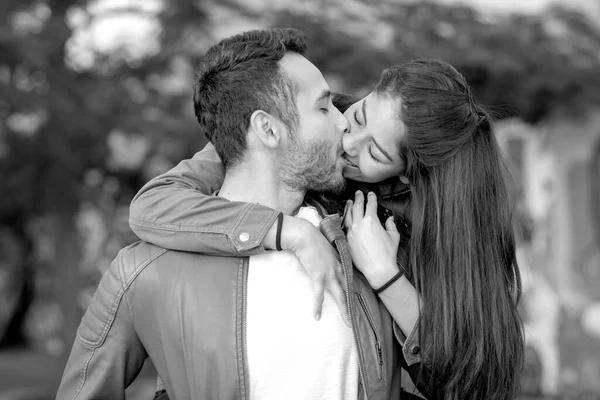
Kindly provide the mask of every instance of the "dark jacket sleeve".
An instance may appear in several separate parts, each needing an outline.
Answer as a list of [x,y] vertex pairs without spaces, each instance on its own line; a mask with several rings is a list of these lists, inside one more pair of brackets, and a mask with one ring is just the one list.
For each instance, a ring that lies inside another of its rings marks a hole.
[[229,201],[223,198],[210,195],[221,188],[224,176],[224,168],[212,145],[208,145],[191,159],[183,161],[171,170],[151,180],[140,190],[131,203],[129,223],[132,230],[140,239],[168,249],[196,252],[212,255],[227,255],[248,256],[265,251],[262,243],[266,234],[277,218],[278,212],[270,208],[256,204]]

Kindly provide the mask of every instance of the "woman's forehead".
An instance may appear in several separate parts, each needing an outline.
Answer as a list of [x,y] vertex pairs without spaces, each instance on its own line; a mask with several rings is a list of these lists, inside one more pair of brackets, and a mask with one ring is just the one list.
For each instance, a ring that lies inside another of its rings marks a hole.
[[371,133],[388,146],[397,145],[403,138],[405,130],[399,114],[400,100],[390,95],[372,92],[356,104],[364,111]]

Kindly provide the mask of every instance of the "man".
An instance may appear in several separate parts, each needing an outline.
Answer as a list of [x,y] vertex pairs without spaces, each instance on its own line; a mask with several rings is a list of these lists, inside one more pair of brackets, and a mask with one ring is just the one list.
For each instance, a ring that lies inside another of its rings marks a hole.
[[134,378],[149,355],[171,399],[238,399],[285,398],[386,399],[400,395],[399,373],[391,319],[366,283],[354,279],[338,215],[322,219],[312,208],[301,207],[306,190],[340,190],[343,186],[341,136],[349,124],[331,103],[329,88],[319,70],[302,55],[306,45],[301,35],[292,30],[251,31],[224,40],[209,50],[196,76],[195,107],[200,124],[225,165],[225,179],[218,196],[228,200],[263,204],[286,215],[296,215],[317,224],[341,254],[348,293],[361,297],[361,308],[349,303],[350,328],[335,307],[334,296],[326,295],[320,321],[315,321],[310,313],[312,285],[296,258],[288,252],[272,252],[249,257],[218,257],[167,250],[142,242],[123,248],[105,275],[80,325],[57,397],[59,399],[124,399],[124,391]]

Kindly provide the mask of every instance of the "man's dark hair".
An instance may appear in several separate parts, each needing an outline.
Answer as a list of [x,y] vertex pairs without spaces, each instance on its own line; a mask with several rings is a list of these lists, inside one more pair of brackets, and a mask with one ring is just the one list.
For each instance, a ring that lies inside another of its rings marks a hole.
[[296,81],[281,70],[279,62],[288,51],[303,55],[306,48],[306,40],[304,34],[294,29],[270,29],[249,31],[227,38],[210,48],[199,65],[195,74],[194,97],[195,114],[205,135],[212,143],[226,168],[232,167],[241,160],[246,149],[246,135],[251,115],[255,110],[262,110],[277,117],[293,132],[297,129],[298,119],[296,100],[298,89]]

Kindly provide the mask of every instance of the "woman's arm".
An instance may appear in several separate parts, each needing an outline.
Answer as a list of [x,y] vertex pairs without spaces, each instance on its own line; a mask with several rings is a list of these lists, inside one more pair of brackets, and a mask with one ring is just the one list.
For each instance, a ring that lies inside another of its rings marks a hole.
[[401,364],[408,372],[413,382],[422,394],[429,399],[443,399],[443,394],[435,379],[431,379],[431,365],[428,361],[426,349],[421,349],[419,339],[420,295],[406,276],[402,274],[394,280],[404,268],[398,265],[397,254],[399,250],[400,236],[392,217],[388,218],[383,229],[377,215],[377,198],[374,193],[369,193],[365,207],[363,192],[357,191],[354,201],[347,202],[345,224],[348,231],[348,242],[353,263],[363,274],[371,286],[376,292],[394,320],[394,334],[402,348]]
[[429,399],[441,398],[438,390],[430,379],[430,369],[427,363],[427,359],[419,345],[419,335],[420,301],[419,294],[409,280],[403,274],[383,290],[380,289],[398,275],[401,268],[397,264],[397,255],[400,236],[392,218],[388,218],[384,230],[377,216],[377,200],[375,194],[369,193],[366,208],[364,202],[364,195],[359,190],[355,196],[355,200],[348,202],[345,212],[345,223],[350,251],[354,264],[363,274],[376,292],[381,290],[378,294],[394,320],[394,335],[402,347],[401,365],[407,370],[418,389]]
[[[221,197],[210,195],[221,188],[224,177],[224,168],[213,146],[209,143],[203,150],[195,154],[192,159],[184,160],[171,170],[153,179],[141,188],[131,203],[129,222],[132,231],[141,239],[165,248],[215,255],[230,255],[249,256],[270,249],[275,249],[277,211],[263,205],[240,202],[233,202]],[[286,249],[294,248],[301,238],[316,236],[318,230],[308,222],[285,215],[281,240]]]
[[[400,238],[398,231],[391,217],[386,221],[386,229],[382,227],[377,215],[377,200],[375,194],[370,191],[365,210],[364,197],[362,191],[356,191],[355,202],[349,201],[346,207],[345,216],[345,222],[350,250],[354,265],[362,272],[374,290],[380,288],[400,272],[396,259]],[[404,275],[378,295],[402,331],[407,333],[412,332],[417,323],[419,316],[419,296],[416,290]]]
[[[191,159],[182,161],[173,169],[151,180],[140,190],[131,203],[129,223],[132,230],[141,239],[168,249],[197,252],[215,255],[238,255],[247,256],[265,251],[264,241],[279,213],[272,209],[261,205],[229,201],[223,198],[211,195],[220,188],[224,177],[224,168],[212,145],[208,144],[203,150],[199,152]],[[271,244],[269,240],[274,238],[274,233],[267,238],[267,245]]]
[[[224,178],[224,168],[213,146],[209,142],[203,150],[195,154],[192,159],[184,160],[171,170],[153,179],[141,188],[132,201],[130,208],[129,224],[132,230],[140,239],[168,249],[195,252],[214,255],[231,255],[248,256],[276,248],[276,219],[280,213],[268,207],[257,204],[231,201],[211,194],[220,189]],[[284,215],[281,244],[284,249],[302,250],[302,245],[309,243],[308,238],[318,241],[320,234],[314,226],[307,221]]]
[[[225,173],[224,168],[213,146],[209,144],[189,160],[184,160],[171,170],[155,178],[145,185],[134,198],[130,207],[130,227],[140,239],[169,249],[225,256],[248,256],[276,248],[277,218],[280,213],[270,208],[256,204],[230,201],[210,194],[220,189]],[[319,319],[325,289],[330,290],[346,321],[346,302],[342,291],[343,274],[336,252],[318,230],[309,221],[284,215],[281,233],[281,247],[295,252],[312,281],[315,294],[314,314]]]

